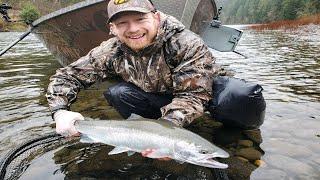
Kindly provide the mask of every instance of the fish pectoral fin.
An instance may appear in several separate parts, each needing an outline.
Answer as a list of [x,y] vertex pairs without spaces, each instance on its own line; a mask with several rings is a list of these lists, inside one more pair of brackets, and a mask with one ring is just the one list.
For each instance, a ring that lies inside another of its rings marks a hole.
[[129,148],[125,147],[118,146],[120,147],[115,147],[113,150],[108,153],[108,155],[112,155],[119,154],[124,152],[128,152],[131,150]]

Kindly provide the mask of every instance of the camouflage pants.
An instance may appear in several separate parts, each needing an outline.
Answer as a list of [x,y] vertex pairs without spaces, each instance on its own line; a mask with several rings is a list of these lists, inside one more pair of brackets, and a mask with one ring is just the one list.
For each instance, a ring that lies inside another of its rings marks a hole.
[[[245,129],[252,129],[259,128],[263,123],[265,114],[266,104],[262,94],[262,86],[255,84],[247,83],[244,81],[233,78],[225,77],[219,77],[214,80],[214,96],[205,109],[209,111],[214,118],[228,126],[233,126]],[[146,118],[156,119],[161,117],[161,113],[160,108],[172,102],[173,96],[172,94],[165,94],[167,95],[152,93],[148,93],[133,84],[125,82],[120,83],[111,87],[103,94],[107,100],[124,118],[128,118],[133,113]]]

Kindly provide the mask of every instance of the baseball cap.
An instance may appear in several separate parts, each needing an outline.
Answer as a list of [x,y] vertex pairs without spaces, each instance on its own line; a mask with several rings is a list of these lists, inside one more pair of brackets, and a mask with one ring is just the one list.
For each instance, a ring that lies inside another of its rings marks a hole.
[[122,12],[129,11],[133,11],[137,12],[146,13],[152,12],[156,10],[154,6],[150,0],[110,0],[108,6],[107,10],[109,19],[108,22],[108,23],[112,21],[115,16],[116,15]]

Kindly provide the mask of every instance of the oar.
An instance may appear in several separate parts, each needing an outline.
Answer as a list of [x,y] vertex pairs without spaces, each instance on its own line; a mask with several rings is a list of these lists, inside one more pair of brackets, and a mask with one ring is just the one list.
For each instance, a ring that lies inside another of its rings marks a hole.
[[32,31],[33,29],[33,27],[30,27],[27,32],[26,32],[23,34],[16,40],[3,50],[0,52],[0,56],[2,56],[4,54],[10,49],[14,46],[19,42],[29,35]]

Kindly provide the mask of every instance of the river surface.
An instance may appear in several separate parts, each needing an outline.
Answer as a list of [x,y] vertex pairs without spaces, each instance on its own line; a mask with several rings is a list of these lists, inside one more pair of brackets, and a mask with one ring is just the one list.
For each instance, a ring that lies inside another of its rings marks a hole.
[[[261,84],[264,89],[264,94],[267,104],[267,109],[265,121],[261,128],[262,142],[259,147],[261,152],[264,152],[260,162],[260,166],[251,172],[251,179],[320,179],[320,34],[320,26],[311,25],[290,31],[278,30],[271,30],[258,32],[251,30],[244,30],[244,34],[237,48],[238,51],[246,55],[247,59],[233,53],[227,53],[213,52],[217,58],[217,62],[229,70],[233,71],[236,77],[252,82]],[[54,131],[53,124],[45,97],[46,90],[50,77],[60,65],[35,36],[31,35],[17,45],[0,59],[0,158],[4,158],[9,151],[25,141]],[[108,107],[101,94],[110,82],[93,87],[85,92],[80,93],[78,102],[73,106],[73,110],[80,112],[86,117],[104,119],[119,118],[112,108]],[[63,159],[61,147],[54,152],[49,152],[33,161],[29,169],[21,179],[40,178],[46,177],[50,179],[62,179],[68,175],[64,170],[50,172],[50,170],[62,169]],[[4,48],[8,43],[16,39],[21,33],[0,33],[0,49]],[[119,172],[130,169],[133,163],[128,167],[123,167]],[[156,179],[160,177],[159,173],[153,175],[151,179]],[[36,175],[48,170],[41,176]],[[129,157],[121,161],[130,161]],[[147,169],[144,165],[139,170]],[[115,164],[119,161],[111,161]],[[150,169],[145,174],[149,173]]]

